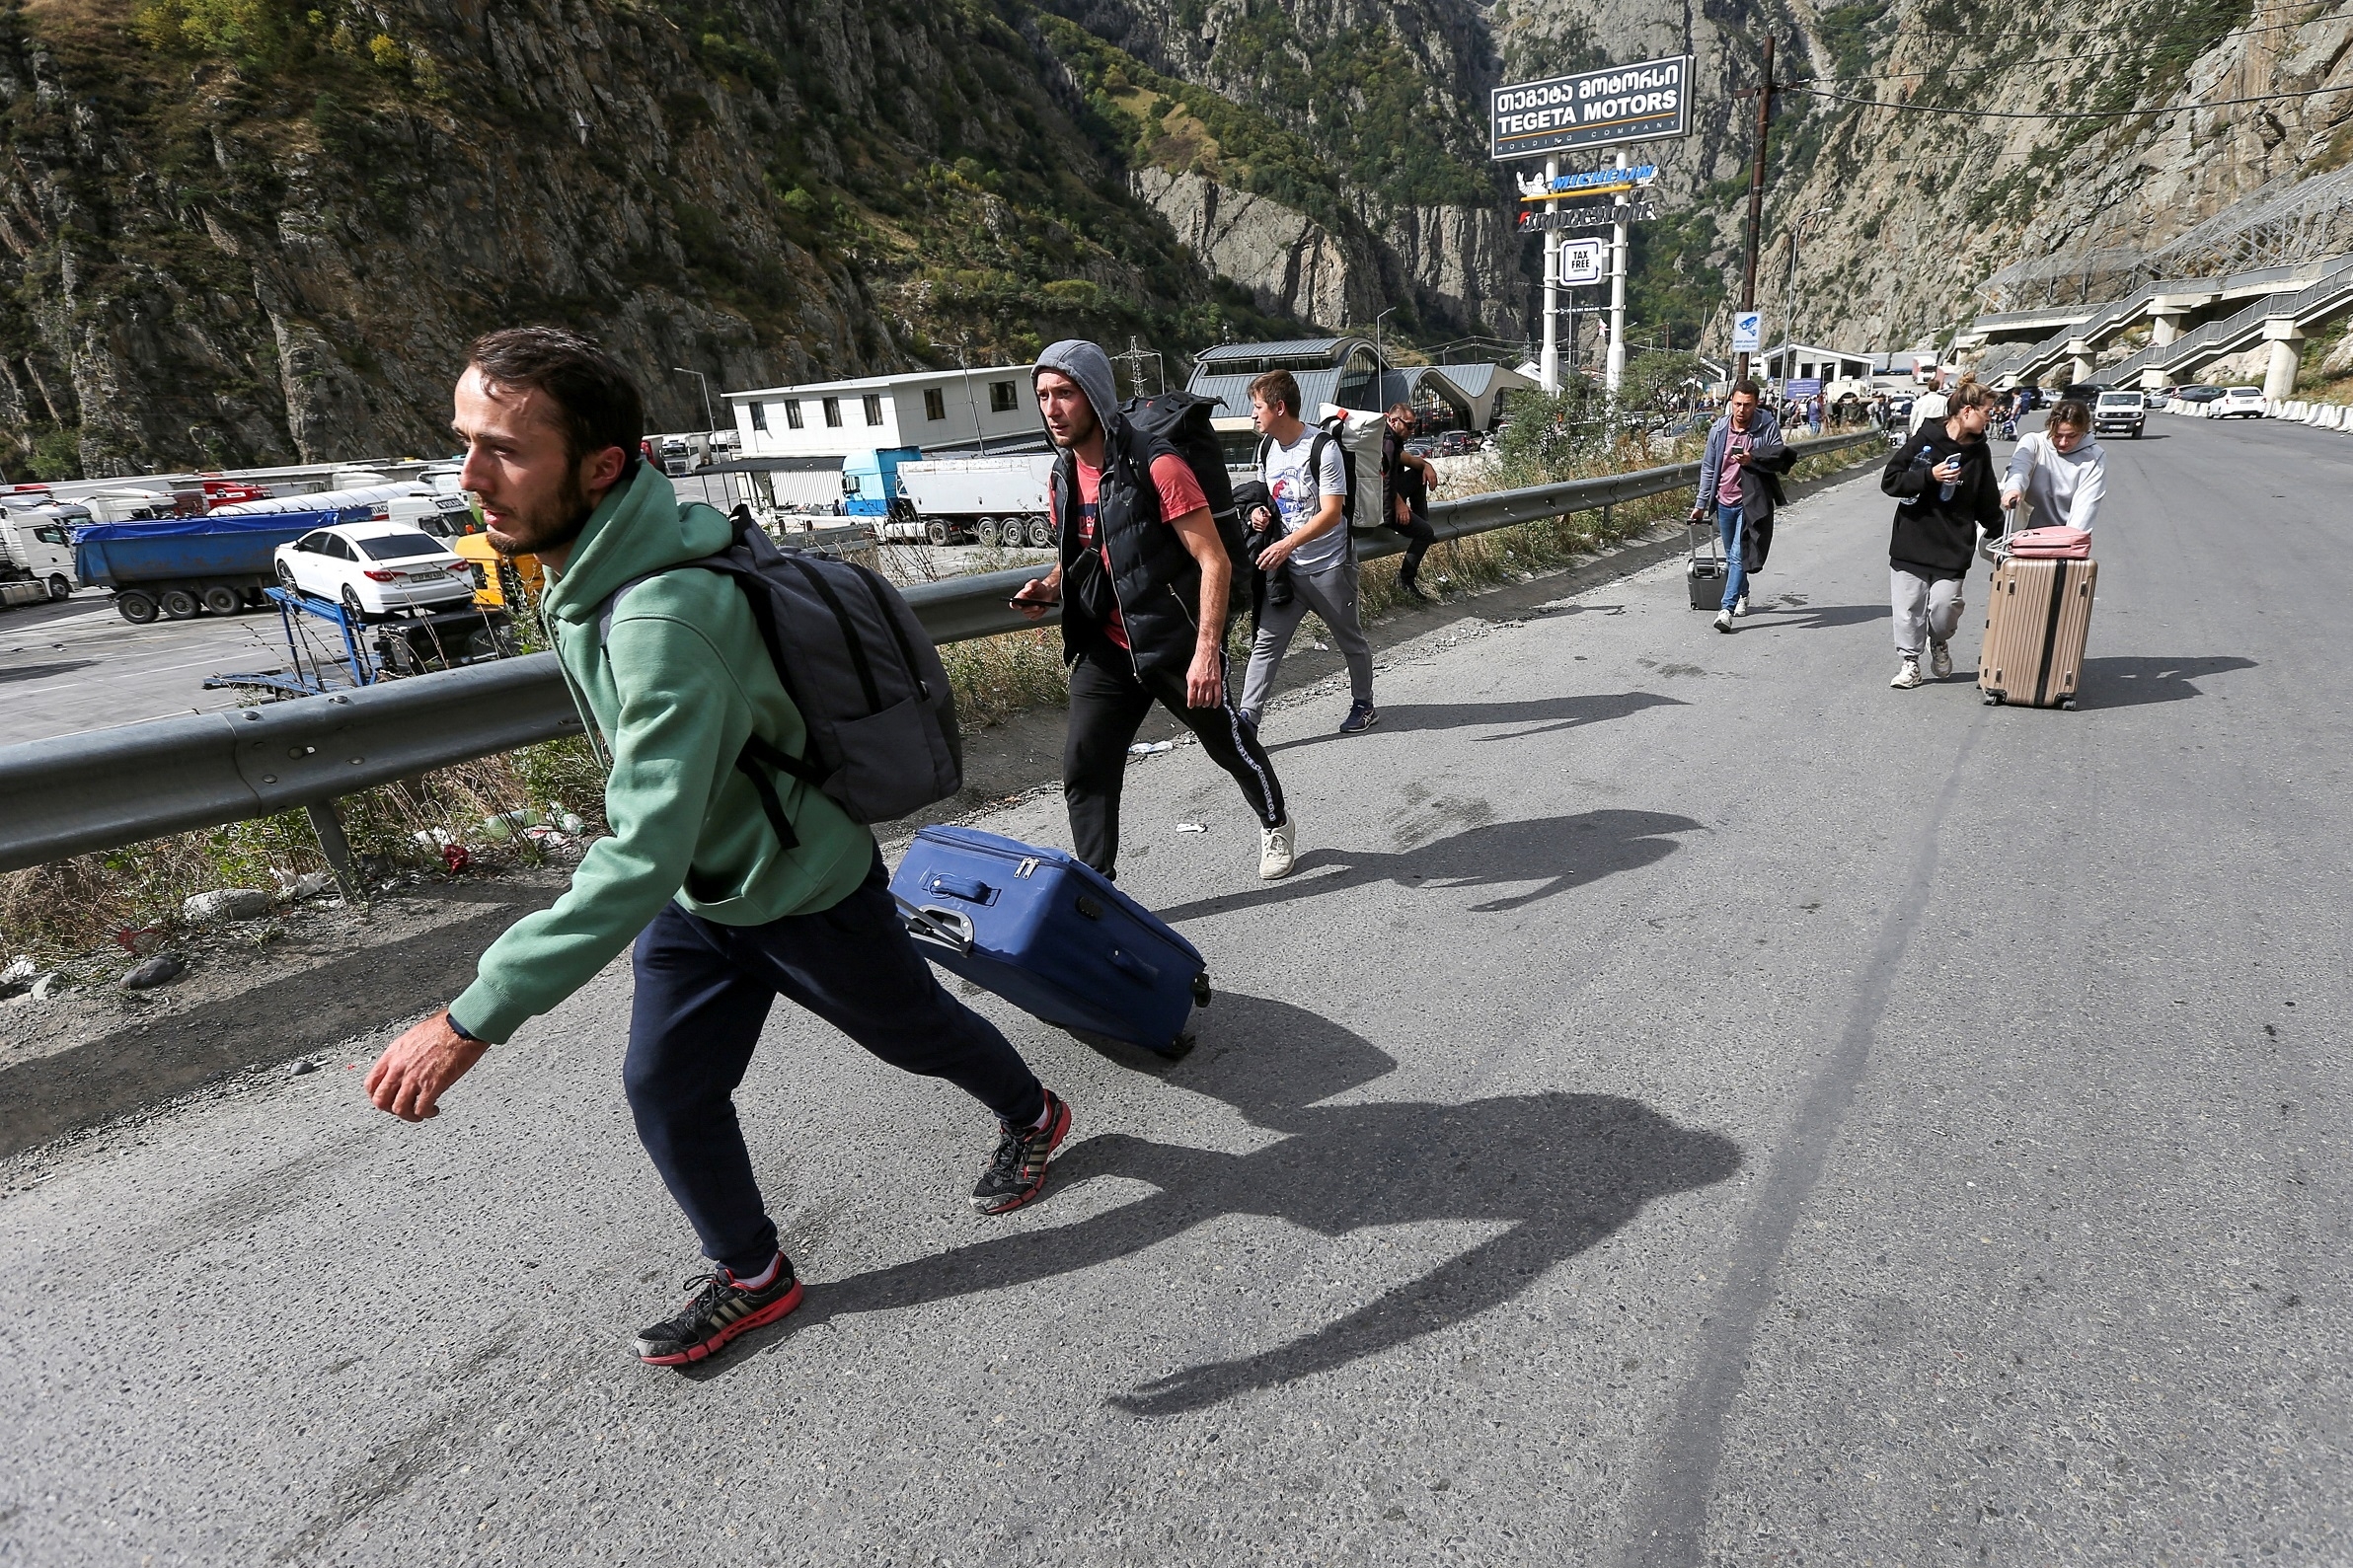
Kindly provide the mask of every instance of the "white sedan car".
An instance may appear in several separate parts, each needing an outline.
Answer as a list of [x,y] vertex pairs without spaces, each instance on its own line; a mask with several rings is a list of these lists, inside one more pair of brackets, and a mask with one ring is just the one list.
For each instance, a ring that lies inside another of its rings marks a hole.
[[2247,417],[2260,418],[2264,415],[2265,401],[2260,390],[2252,387],[2232,387],[2226,389],[2216,406],[2216,417]]
[[341,604],[348,615],[365,620],[414,609],[454,608],[471,600],[475,590],[470,564],[440,541],[415,528],[394,523],[352,523],[320,528],[275,549],[275,576],[290,590]]

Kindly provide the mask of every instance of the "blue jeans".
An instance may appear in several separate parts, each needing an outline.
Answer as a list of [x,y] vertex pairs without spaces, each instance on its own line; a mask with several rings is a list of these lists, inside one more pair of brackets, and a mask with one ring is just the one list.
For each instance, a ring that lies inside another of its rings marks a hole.
[[[639,1136],[668,1190],[697,1232],[705,1256],[742,1275],[763,1271],[778,1248],[777,1231],[766,1211],[732,1102],[773,1003],[780,994],[811,1011],[890,1066],[956,1083],[1004,1121],[1026,1126],[1043,1111],[1043,1087],[998,1028],[946,993],[899,921],[878,851],[864,884],[832,908],[753,927],[723,927],[666,903],[638,939],[635,950],[635,997],[623,1079]],[[850,1144],[861,1129],[835,1130]]]
[[1715,510],[1720,542],[1727,560],[1726,584],[1721,604],[1722,609],[1730,610],[1746,591],[1745,544],[1742,534],[1742,507],[1717,504]]

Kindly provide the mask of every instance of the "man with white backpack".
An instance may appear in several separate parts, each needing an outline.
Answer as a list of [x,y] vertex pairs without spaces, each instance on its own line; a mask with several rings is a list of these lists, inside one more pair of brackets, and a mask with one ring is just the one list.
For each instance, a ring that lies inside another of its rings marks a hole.
[[1291,592],[1283,603],[1270,596],[1258,622],[1241,703],[1244,718],[1256,728],[1288,646],[1306,613],[1312,610],[1325,622],[1348,665],[1352,702],[1338,733],[1357,734],[1377,723],[1371,650],[1359,625],[1357,568],[1346,515],[1350,499],[1347,455],[1337,434],[1309,425],[1300,417],[1301,393],[1291,372],[1275,369],[1256,378],[1250,387],[1254,423],[1260,435],[1260,475],[1272,502],[1250,518],[1256,563],[1266,573],[1287,569]]
[[[622,1077],[639,1137],[713,1265],[678,1312],[637,1334],[638,1357],[656,1366],[697,1362],[798,1306],[802,1293],[764,1204],[732,1100],[777,996],[791,998],[895,1068],[954,1083],[997,1116],[1001,1136],[970,1201],[998,1215],[1034,1199],[1072,1117],[993,1025],[945,992],[901,924],[870,821],[916,797],[951,793],[958,767],[944,674],[901,600],[870,573],[832,563],[833,580],[705,504],[681,504],[667,478],[640,457],[643,399],[626,372],[589,339],[556,328],[496,331],[476,341],[455,394],[455,429],[468,448],[461,483],[481,499],[492,543],[504,555],[535,554],[549,571],[543,610],[566,680],[610,760],[604,806],[613,834],[594,841],[557,903],[516,923],[485,952],[471,988],[388,1046],[365,1080],[375,1105],[412,1123],[438,1115],[440,1098],[490,1050],[574,993],[634,942],[635,993]],[[779,608],[801,585],[827,614],[787,617]],[[874,775],[900,794],[879,803],[860,793]]]

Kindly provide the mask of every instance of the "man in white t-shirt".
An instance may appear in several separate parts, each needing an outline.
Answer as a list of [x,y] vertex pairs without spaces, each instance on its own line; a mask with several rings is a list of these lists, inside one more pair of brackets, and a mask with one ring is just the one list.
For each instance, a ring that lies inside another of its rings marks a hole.
[[1279,605],[1269,596],[1258,622],[1241,703],[1244,719],[1255,728],[1268,701],[1274,679],[1300,622],[1311,609],[1324,621],[1348,663],[1353,703],[1338,732],[1356,734],[1379,721],[1372,695],[1373,656],[1359,624],[1357,572],[1344,513],[1347,490],[1345,461],[1337,437],[1308,425],[1299,417],[1300,392],[1290,372],[1278,370],[1259,376],[1250,387],[1254,423],[1261,435],[1261,477],[1274,506],[1256,508],[1249,520],[1256,562],[1264,572],[1287,566],[1293,592]]
[[1916,435],[1922,427],[1933,419],[1940,421],[1948,416],[1949,401],[1945,388],[1946,379],[1941,370],[1933,374],[1930,390],[1915,399],[1906,436]]

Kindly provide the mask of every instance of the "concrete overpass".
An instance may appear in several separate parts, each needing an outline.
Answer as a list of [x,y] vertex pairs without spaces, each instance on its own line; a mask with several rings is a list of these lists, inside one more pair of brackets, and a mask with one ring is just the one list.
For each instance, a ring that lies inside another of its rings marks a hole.
[[2057,369],[2071,382],[2088,381],[2099,371],[2098,353],[2119,336],[2147,322],[2153,350],[2180,340],[2196,317],[2227,304],[2298,291],[2320,281],[2353,257],[2328,257],[2209,278],[2174,278],[2156,281],[2124,298],[2095,306],[1981,317],[1955,343],[1962,348],[2037,319],[2059,321],[2054,331],[2022,349],[1987,357],[1976,367],[1979,379],[1994,383],[2026,381]]

